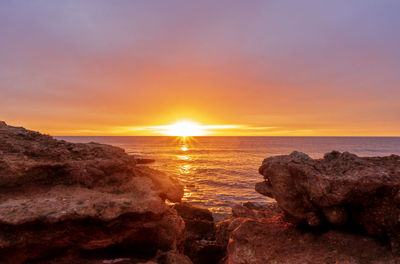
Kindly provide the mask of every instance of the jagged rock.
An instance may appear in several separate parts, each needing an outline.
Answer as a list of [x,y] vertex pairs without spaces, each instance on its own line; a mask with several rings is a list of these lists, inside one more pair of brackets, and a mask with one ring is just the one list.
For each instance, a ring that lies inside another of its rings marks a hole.
[[184,239],[184,223],[175,210],[165,204],[164,199],[176,202],[180,200],[183,194],[183,187],[174,179],[161,172],[145,167],[136,167],[135,159],[126,154],[123,149],[111,146],[94,143],[84,144],[75,144],[54,139],[49,136],[17,127],[6,126],[3,121],[0,125],[0,263],[20,263],[30,260],[40,260],[44,263],[52,263],[55,258],[68,259],[67,263],[100,263],[102,259],[153,259],[157,252],[182,252]]
[[267,196],[271,198],[273,198],[273,193],[272,195],[271,189],[268,183],[269,182],[264,181],[255,184],[255,188],[256,192],[257,192],[265,196]]
[[184,243],[185,247],[184,253],[191,258],[194,264],[217,264],[224,255],[224,248],[215,242],[215,234],[216,228],[212,214],[208,209],[192,205],[188,203],[176,203],[173,207],[183,219],[185,222],[185,230],[186,238]]
[[223,220],[217,224],[216,235],[216,240],[218,244],[226,248],[232,231],[236,229],[245,219],[263,219],[270,216],[271,212],[275,215],[279,216],[282,212],[276,204],[277,203],[269,203],[264,206],[257,205],[251,202],[247,202],[242,205],[238,204],[232,207],[232,216]]
[[[228,244],[227,249],[227,255],[224,263],[235,264],[272,264],[279,263],[302,264],[306,263],[310,264],[331,263],[367,264],[400,263],[400,257],[393,255],[388,245],[380,242],[371,237],[348,230],[331,230],[327,229],[311,230],[305,228],[301,228],[293,224],[287,222],[281,209],[275,204],[268,204],[264,209],[256,209],[242,208],[238,210],[240,206],[236,206],[237,211],[241,211],[240,216],[233,216],[218,224],[217,233],[217,238]],[[249,214],[246,218],[245,214],[246,210]]]
[[354,225],[363,227],[368,234],[384,237],[389,236],[394,251],[400,251],[400,226],[399,222],[400,210],[400,156],[393,155],[385,157],[360,157],[346,152],[342,153],[334,151],[325,155],[323,159],[315,160],[303,153],[294,152],[289,155],[266,158],[259,170],[266,180],[256,185],[256,190],[260,193],[274,198],[292,221],[298,224],[306,223],[311,226],[317,226],[328,223],[335,226]]
[[208,209],[197,206],[195,206],[185,202],[180,203],[176,203],[173,207],[183,219],[185,223],[186,237],[187,239],[200,240],[211,240],[215,238],[215,225],[214,220],[212,214]]

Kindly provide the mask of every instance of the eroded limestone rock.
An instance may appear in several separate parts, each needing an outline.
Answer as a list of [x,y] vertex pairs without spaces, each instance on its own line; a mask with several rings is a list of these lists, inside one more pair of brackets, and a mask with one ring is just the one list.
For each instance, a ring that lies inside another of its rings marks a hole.
[[[72,264],[77,259],[90,263],[99,263],[104,259],[152,259],[160,252],[172,252],[182,260],[178,253],[183,252],[184,234],[184,223],[175,210],[166,205],[164,199],[179,202],[183,194],[183,188],[176,180],[161,172],[144,167],[137,167],[134,158],[128,155],[120,148],[96,143],[78,144],[57,140],[49,136],[17,127],[8,126],[2,121],[0,127],[0,263],[21,263],[28,260],[40,260],[50,263],[56,258],[65,259]],[[163,261],[171,264],[172,255],[168,253]]]
[[389,236],[393,250],[400,251],[400,226],[399,221],[400,209],[400,156],[394,155],[383,157],[360,157],[346,152],[342,153],[334,151],[325,155],[323,159],[314,160],[304,153],[294,152],[289,155],[266,158],[259,170],[264,177],[265,181],[256,185],[256,191],[275,199],[286,214],[295,223],[306,223],[311,226],[318,226],[329,223],[335,226],[350,225],[361,226],[369,234],[383,237]]
[[227,244],[227,254],[223,263],[230,264],[274,264],[279,263],[302,264],[338,263],[361,264],[393,264],[400,263],[400,258],[391,252],[389,245],[364,234],[352,230],[328,229],[330,228],[315,230],[303,226],[303,228],[287,222],[284,214],[277,204],[268,204],[263,208],[254,209],[238,205],[234,207],[236,214],[218,224],[217,233],[217,240]]

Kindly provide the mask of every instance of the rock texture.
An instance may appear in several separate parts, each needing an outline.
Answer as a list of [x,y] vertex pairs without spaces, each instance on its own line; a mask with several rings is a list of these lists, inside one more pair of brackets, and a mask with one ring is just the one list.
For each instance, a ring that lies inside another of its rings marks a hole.
[[172,206],[177,210],[178,214],[182,217],[185,223],[185,234],[184,253],[191,258],[194,264],[217,264],[225,254],[225,248],[216,243],[216,239],[215,234],[216,228],[212,214],[208,209],[196,206],[186,203],[179,203]]
[[179,254],[183,252],[184,234],[184,223],[175,210],[165,204],[164,200],[179,202],[183,194],[183,188],[177,181],[162,173],[143,166],[137,167],[134,158],[126,154],[123,149],[95,143],[83,144],[75,144],[53,139],[52,137],[17,127],[7,126],[4,122],[0,122],[0,263],[20,263],[30,260],[34,260],[40,263],[56,263],[54,259],[66,259],[66,263],[106,263],[107,259],[118,259],[127,263],[139,263],[133,259],[152,260],[162,263],[173,263],[174,259],[181,259],[175,263],[191,263],[186,257]]
[[393,155],[385,157],[368,157],[362,158],[347,152],[342,153],[334,151],[325,155],[323,159],[315,160],[303,153],[294,152],[289,155],[266,158],[258,171],[264,176],[265,181],[256,185],[256,189],[259,193],[274,198],[285,213],[288,219],[297,224],[307,224],[311,226],[320,226],[328,223],[334,226],[349,226],[362,227],[368,234],[384,238],[389,237],[392,248],[396,253],[400,251],[400,171],[400,156]]
[[288,264],[318,264],[322,263],[331,264],[382,264],[387,263],[391,264],[400,263],[400,257],[394,255],[388,245],[363,234],[342,229],[325,229],[311,230],[299,227],[286,221],[283,211],[275,204],[270,204],[263,208],[254,209],[238,205],[233,208],[233,216],[219,223],[217,229],[217,241],[227,245],[227,255],[223,263],[228,264],[275,264],[279,263]]

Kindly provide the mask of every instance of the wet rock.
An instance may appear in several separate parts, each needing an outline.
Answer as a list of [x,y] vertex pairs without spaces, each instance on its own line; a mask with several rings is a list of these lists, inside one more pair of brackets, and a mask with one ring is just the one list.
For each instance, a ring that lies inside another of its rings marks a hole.
[[400,157],[395,155],[384,157],[360,157],[346,152],[342,153],[334,151],[325,155],[323,159],[315,160],[303,153],[294,152],[289,155],[266,158],[259,170],[264,177],[265,181],[257,185],[256,190],[263,194],[274,198],[292,221],[297,224],[307,224],[311,226],[320,226],[328,223],[335,226],[351,225],[360,226],[369,234],[384,237],[389,237],[394,251],[400,251],[400,225],[398,220],[400,215],[400,203],[397,198],[400,188]]
[[19,263],[36,260],[42,263],[54,263],[57,258],[66,260],[66,263],[97,263],[109,259],[141,259],[145,262],[154,258],[158,252],[183,252],[184,234],[184,223],[175,210],[166,205],[164,200],[179,202],[183,194],[183,187],[174,179],[161,172],[148,168],[136,166],[135,160],[119,148],[95,143],[77,144],[56,140],[52,137],[18,127],[7,126],[1,123],[0,131],[0,263]]

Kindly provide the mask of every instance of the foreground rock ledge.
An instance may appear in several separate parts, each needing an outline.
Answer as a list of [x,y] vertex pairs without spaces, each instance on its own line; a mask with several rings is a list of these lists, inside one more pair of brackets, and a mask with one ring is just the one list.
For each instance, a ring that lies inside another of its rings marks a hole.
[[297,224],[307,224],[311,226],[319,226],[327,224],[335,226],[350,226],[363,228],[368,234],[384,238],[388,237],[393,251],[400,252],[400,225],[399,221],[400,211],[400,157],[396,155],[384,157],[360,157],[346,152],[342,153],[335,151],[325,154],[324,158],[316,160],[301,152],[294,152],[289,155],[266,158],[258,171],[264,176],[265,181],[256,185],[256,191],[264,195],[274,198],[283,210],[290,221]]
[[165,199],[175,202],[179,202],[183,194],[183,188],[177,181],[162,173],[145,167],[137,167],[134,158],[126,154],[123,149],[111,146],[94,143],[84,144],[75,144],[53,139],[52,137],[17,127],[7,126],[4,122],[0,122],[0,263],[20,263],[30,260],[35,260],[41,263],[82,263],[113,263],[112,259],[124,257],[125,263],[139,263],[133,259],[146,261],[152,259],[161,263],[171,263],[178,260],[183,263],[191,263],[187,256],[182,256],[184,239],[184,223],[175,210],[165,204]]
[[219,223],[217,230],[217,241],[227,246],[227,255],[223,263],[228,264],[306,264],[395,264],[400,263],[400,258],[392,253],[389,246],[369,236],[343,229],[329,229],[309,230],[286,222],[284,214],[276,204],[269,204],[266,208],[254,209],[238,205],[233,208],[233,216]]

